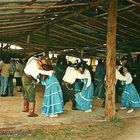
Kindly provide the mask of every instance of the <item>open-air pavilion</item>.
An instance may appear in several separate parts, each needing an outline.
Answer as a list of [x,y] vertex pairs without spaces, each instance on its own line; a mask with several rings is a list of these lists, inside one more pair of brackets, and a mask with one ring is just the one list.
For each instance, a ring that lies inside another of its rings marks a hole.
[[[107,71],[107,82],[110,83],[110,70],[114,71],[116,53],[119,56],[126,55],[131,56],[131,52],[140,52],[140,4],[139,0],[108,0],[110,1],[104,0],[0,0],[0,44],[1,42],[0,51],[0,55],[6,54],[10,54],[17,57],[24,57],[29,56],[35,52],[40,51],[50,52],[81,57],[107,57],[107,62],[109,62],[110,67]],[[16,45],[21,47],[24,49],[16,50],[11,50],[10,47],[12,45]],[[3,116],[3,123],[5,126],[5,116]],[[107,117],[109,120],[114,114]],[[24,122],[23,118],[20,123]],[[63,123],[59,121],[55,123]],[[107,107],[108,111],[112,108],[108,108]],[[15,109],[15,114],[18,113]],[[31,122],[35,122],[32,119]],[[6,98],[9,100],[11,98]],[[28,121],[26,119],[26,124]],[[112,64],[110,65],[110,61]],[[7,99],[5,98],[3,101]],[[1,105],[0,109],[2,109]]]
[[[84,56],[100,56],[105,55],[106,47],[107,24],[108,18],[108,0],[0,0],[0,42],[5,44],[1,44],[1,51],[7,51],[11,44],[17,45],[25,49],[16,52],[14,49],[14,53],[17,55],[27,55],[31,53],[39,50],[52,51],[61,53],[66,54],[75,55],[80,57],[81,50],[83,50]],[[117,13],[117,17],[116,48],[117,52],[121,55],[125,53],[136,52],[140,50],[139,46],[140,40],[139,10],[140,6],[139,0],[118,0]]]

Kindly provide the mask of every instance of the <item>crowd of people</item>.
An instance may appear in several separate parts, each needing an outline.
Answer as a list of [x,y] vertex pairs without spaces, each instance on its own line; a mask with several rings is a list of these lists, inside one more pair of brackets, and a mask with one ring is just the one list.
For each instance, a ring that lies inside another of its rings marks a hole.
[[[49,117],[57,117],[59,113],[63,113],[65,104],[71,100],[72,104],[71,109],[74,110],[81,110],[85,112],[92,112],[93,100],[94,96],[99,99],[101,98],[105,99],[105,79],[106,71],[105,67],[105,63],[101,58],[98,62],[95,73],[90,68],[86,63],[86,62],[82,60],[74,64],[70,63],[68,65],[66,58],[62,57],[58,58],[56,63],[52,63],[52,61],[46,59],[44,52],[39,52],[29,58],[25,65],[21,60],[16,61],[11,61],[6,57],[0,61],[1,79],[1,96],[4,97],[8,95],[13,96],[13,78],[17,78],[16,79],[17,92],[23,92],[24,103],[23,104],[23,112],[28,112],[28,117],[34,117],[39,116],[35,112],[36,96],[35,92],[36,82],[37,82],[45,87],[41,110],[42,114],[43,114]],[[116,82],[114,86],[116,87],[116,91],[115,95],[116,102],[119,102],[118,95],[121,95],[121,109],[126,109],[128,114],[129,113],[133,112],[135,108],[139,108],[140,104],[139,89],[135,88],[135,83],[137,86],[139,82],[134,82],[138,79],[139,74],[139,70],[137,67],[135,74],[131,76],[131,69],[126,60],[124,59],[116,63]],[[101,107],[105,107],[105,100],[104,101]]]
[[21,60],[20,59],[16,60],[12,60],[9,56],[5,56],[5,57],[0,58],[0,79],[1,83],[0,81],[1,89],[1,95],[2,97],[9,96],[7,95],[13,96],[14,87],[13,82],[14,77],[16,80],[17,93],[18,92],[22,92],[22,85],[21,78],[23,74],[24,68],[24,62]]

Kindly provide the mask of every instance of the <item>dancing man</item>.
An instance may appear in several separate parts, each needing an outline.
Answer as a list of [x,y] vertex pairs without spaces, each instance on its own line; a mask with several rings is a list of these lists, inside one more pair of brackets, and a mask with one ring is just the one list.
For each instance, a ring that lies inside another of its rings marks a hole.
[[48,75],[52,75],[53,71],[52,70],[50,71],[46,71],[41,69],[41,65],[40,61],[45,54],[44,52],[39,52],[37,53],[27,61],[26,65],[24,69],[24,73],[22,77],[23,88],[24,92],[23,97],[24,95],[24,105],[23,112],[29,112],[28,117],[34,117],[38,116],[38,115],[34,113],[35,109],[35,83],[38,78],[39,74]]

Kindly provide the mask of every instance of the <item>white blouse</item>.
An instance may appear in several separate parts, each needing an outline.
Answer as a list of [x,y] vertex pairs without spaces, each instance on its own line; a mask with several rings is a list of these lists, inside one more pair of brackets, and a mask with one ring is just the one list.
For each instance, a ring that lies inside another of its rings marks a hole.
[[89,71],[90,70],[85,69],[84,74],[85,79],[88,79],[87,83],[87,87],[89,87],[91,83],[91,75]]
[[126,80],[126,84],[130,84],[133,80],[131,75],[128,71],[127,73],[125,73]]

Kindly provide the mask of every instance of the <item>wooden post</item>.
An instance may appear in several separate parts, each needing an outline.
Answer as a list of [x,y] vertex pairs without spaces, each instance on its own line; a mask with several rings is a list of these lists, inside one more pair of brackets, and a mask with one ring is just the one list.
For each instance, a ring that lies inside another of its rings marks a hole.
[[3,49],[3,43],[1,43],[1,52]]
[[27,47],[29,47],[30,39],[30,35],[28,33],[27,38]]
[[106,97],[105,112],[105,116],[106,120],[112,120],[115,116],[115,109],[116,111],[115,102],[115,84],[116,76],[115,72],[116,56],[116,31],[117,7],[117,0],[109,0],[109,5],[108,18],[108,22],[107,27],[108,25],[107,32],[107,44],[106,51],[107,49],[106,60]]
[[83,49],[81,49],[81,61],[83,58]]
[[131,42],[133,43],[129,43],[128,46],[128,60],[127,60],[129,64],[130,67],[132,67],[132,57],[131,53],[132,51],[132,47],[134,47],[135,42]]
[[90,66],[92,66],[92,57],[90,57]]

